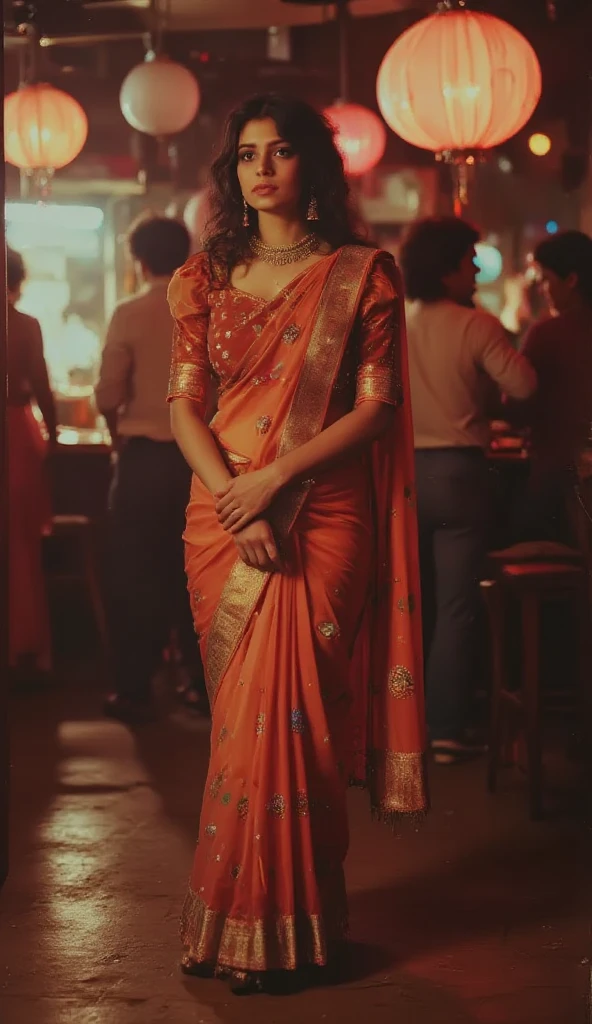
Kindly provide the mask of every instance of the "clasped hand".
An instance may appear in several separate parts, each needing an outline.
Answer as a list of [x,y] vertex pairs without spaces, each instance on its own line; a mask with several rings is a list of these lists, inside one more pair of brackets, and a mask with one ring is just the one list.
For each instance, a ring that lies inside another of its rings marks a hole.
[[279,489],[280,485],[274,465],[233,478],[224,489],[214,494],[216,512],[220,523],[225,530],[233,535],[241,531],[269,507]]

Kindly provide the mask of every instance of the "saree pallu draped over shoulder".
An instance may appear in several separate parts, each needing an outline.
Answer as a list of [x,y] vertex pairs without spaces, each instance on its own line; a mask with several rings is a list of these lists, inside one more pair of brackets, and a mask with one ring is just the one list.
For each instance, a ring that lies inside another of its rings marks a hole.
[[394,428],[366,451],[282,493],[268,515],[283,553],[284,570],[270,575],[237,560],[235,542],[218,524],[212,497],[194,477],[185,535],[190,596],[203,655],[212,710],[211,754],[194,864],[182,918],[182,937],[191,960],[245,970],[292,969],[307,963],[325,965],[331,945],[346,936],[347,912],[343,867],[348,845],[346,786],[353,781],[368,785],[374,814],[388,821],[425,812],[424,724],[412,436],[407,384],[402,298],[392,257],[364,247],[347,246],[315,263],[270,303],[215,281],[206,254],[195,256],[173,278],[169,297],[176,324],[169,398],[190,397],[205,414],[209,375],[215,376],[220,400],[211,428],[230,469],[236,473],[259,469],[310,439],[362,401],[383,401],[395,407]]

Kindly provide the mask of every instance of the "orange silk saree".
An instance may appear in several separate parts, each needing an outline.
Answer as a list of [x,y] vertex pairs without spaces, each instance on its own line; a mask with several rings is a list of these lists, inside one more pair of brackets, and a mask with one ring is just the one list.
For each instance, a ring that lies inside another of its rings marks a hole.
[[331,945],[344,937],[348,923],[343,866],[348,846],[346,787],[352,781],[368,784],[374,813],[385,820],[425,811],[424,726],[412,438],[408,393],[402,298],[395,264],[388,254],[348,245],[310,267],[269,303],[217,280],[204,253],[194,257],[173,277],[168,298],[176,322],[169,398],[190,397],[205,414],[210,375],[218,386],[218,410],[210,426],[227,463],[235,474],[257,469],[311,438],[363,400],[383,401],[396,407],[394,430],[375,444],[281,494],[268,515],[282,551],[285,569],[270,575],[239,561],[233,540],[218,524],[211,495],[194,476],[185,535],[189,590],[205,667],[213,719],[210,763],[189,890],[182,915],[182,938],[191,960],[242,970],[293,969],[306,963],[325,965]]

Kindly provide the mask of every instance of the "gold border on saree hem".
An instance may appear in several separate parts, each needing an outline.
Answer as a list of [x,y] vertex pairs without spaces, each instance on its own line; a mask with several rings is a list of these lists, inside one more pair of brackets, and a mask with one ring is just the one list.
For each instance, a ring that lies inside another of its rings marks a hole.
[[328,944],[343,940],[347,933],[347,921],[342,907],[330,924],[327,918],[302,912],[295,915],[274,915],[266,919],[258,918],[249,920],[233,918],[208,907],[201,897],[190,890],[186,897],[181,920],[181,937],[190,960],[195,963],[208,962],[243,970],[270,970],[275,969],[294,970],[305,963],[323,966],[328,962]]

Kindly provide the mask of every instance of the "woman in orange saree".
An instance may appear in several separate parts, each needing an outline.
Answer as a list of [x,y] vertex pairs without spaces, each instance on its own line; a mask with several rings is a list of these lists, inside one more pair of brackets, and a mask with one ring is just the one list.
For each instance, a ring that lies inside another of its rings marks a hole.
[[[194,974],[216,969],[233,972],[233,991],[250,992],[263,985],[265,972],[326,964],[347,930],[347,909],[343,867],[348,845],[346,786],[351,781],[368,783],[374,813],[387,821],[426,810],[422,681],[412,443],[401,293],[397,271],[390,255],[359,244],[344,212],[347,187],[329,126],[313,109],[300,102],[257,97],[231,116],[225,148],[214,170],[222,211],[217,222],[224,227],[229,202],[223,184],[228,181],[236,215],[232,231],[221,231],[172,280],[169,295],[175,326],[170,396],[175,434],[194,471],[185,538],[189,590],[203,655],[212,710],[211,753],[194,864],[182,919],[185,970]],[[203,423],[211,374],[218,388],[218,408],[208,430]],[[241,239],[254,251],[240,260],[232,248]],[[302,203],[316,230],[308,235]],[[341,236],[334,209],[342,203]]]

